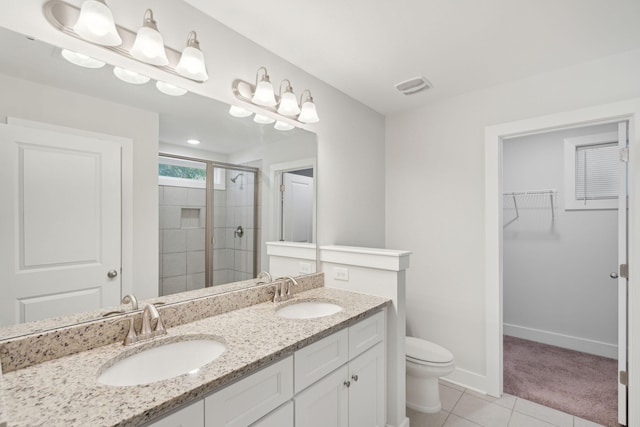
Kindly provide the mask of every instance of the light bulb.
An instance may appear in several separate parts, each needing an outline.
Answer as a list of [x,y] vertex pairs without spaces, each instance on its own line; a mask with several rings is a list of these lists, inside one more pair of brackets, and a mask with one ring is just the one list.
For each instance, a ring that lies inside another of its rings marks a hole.
[[149,8],[145,14],[143,26],[138,30],[135,41],[130,53],[133,57],[139,60],[153,65],[162,66],[168,65],[169,61],[166,55],[163,39],[157,28],[156,21],[153,20],[153,13]]
[[208,76],[203,54],[199,47],[199,43],[196,37],[196,32],[191,32],[187,42],[187,46],[182,52],[182,54],[178,64],[176,67],[176,71],[183,76],[192,79],[200,81],[204,81],[208,80]]
[[300,115],[298,117],[298,121],[305,123],[314,123],[319,122],[319,118],[317,112],[313,99],[309,93],[306,99],[302,104]]
[[300,108],[297,101],[295,94],[291,91],[287,90],[282,96],[280,100],[280,104],[277,110],[279,114],[287,116],[297,116],[300,112]]
[[123,68],[118,67],[114,67],[113,74],[119,79],[125,82],[132,84],[144,84],[146,83],[151,79],[148,77],[140,74]]
[[232,105],[229,110],[229,114],[233,116],[234,117],[243,118],[251,116],[253,114],[252,112],[240,107]]
[[261,124],[270,124],[274,122],[276,120],[270,117],[259,114],[256,113],[253,120],[254,120],[254,122]]
[[67,61],[76,65],[87,68],[99,68],[104,67],[105,63],[96,59],[90,57],[86,55],[68,50],[66,49],[62,49],[61,54]]
[[74,32],[84,39],[101,45],[112,46],[118,46],[122,44],[122,40],[118,34],[112,14],[109,8],[103,0],[85,0],[82,5],[79,17],[73,28]]
[[181,96],[187,93],[187,90],[171,84],[166,82],[158,81],[156,84],[157,89],[163,93],[172,96]]
[[276,121],[276,123],[274,126],[275,129],[278,130],[282,131],[286,131],[294,129],[295,126],[292,125],[281,121]]

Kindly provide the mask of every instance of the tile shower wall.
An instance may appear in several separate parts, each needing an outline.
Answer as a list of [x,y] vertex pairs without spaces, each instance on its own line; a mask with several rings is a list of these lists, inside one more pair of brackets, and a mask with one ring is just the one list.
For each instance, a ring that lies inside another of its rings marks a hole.
[[205,238],[206,216],[206,189],[178,187],[160,185],[159,189],[160,223],[159,249],[160,253],[159,261],[160,295],[167,295],[205,287]]
[[[229,180],[240,172],[227,170],[226,177],[226,186],[224,190],[214,190],[213,203],[214,248],[213,253],[213,285],[251,279],[256,276],[253,270],[255,224],[254,223],[254,197],[255,179],[253,173],[241,172],[243,175],[234,183]],[[242,227],[244,233],[241,238],[235,233],[238,226]]]

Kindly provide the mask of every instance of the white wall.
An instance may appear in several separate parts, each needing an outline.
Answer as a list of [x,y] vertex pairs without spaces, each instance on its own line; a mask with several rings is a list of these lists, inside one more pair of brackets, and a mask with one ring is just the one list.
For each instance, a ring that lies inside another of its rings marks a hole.
[[[123,105],[6,76],[0,74],[0,116],[7,116],[122,137],[133,140],[133,222],[132,275],[135,292],[139,299],[145,299],[157,296],[158,288],[158,198],[157,163],[159,120],[157,114]],[[123,275],[131,274],[123,270]]]
[[386,247],[399,247],[413,252],[412,266],[407,272],[407,303],[408,333],[436,342],[450,349],[456,358],[458,369],[453,375],[468,385],[483,389],[486,381],[484,250],[484,129],[489,125],[564,111],[640,96],[640,49],[452,98],[431,104],[415,110],[386,117]]
[[[515,198],[519,208],[519,218],[504,227],[503,280],[504,334],[510,335],[613,358],[617,358],[617,282],[609,278],[609,273],[617,270],[617,210],[565,210],[564,203],[568,195],[564,193],[564,139],[608,132],[618,132],[615,123],[533,135],[506,140],[503,146],[503,192],[557,189],[559,193],[554,197],[555,217],[552,217],[549,196],[528,196]],[[516,217],[512,198],[504,197],[504,223]]]
[[[151,6],[166,44],[178,50],[183,49],[188,32],[196,29],[203,52],[206,56],[210,80],[203,84],[189,82],[147,65],[123,58],[98,46],[93,46],[58,32],[45,19],[42,13],[43,0],[8,0],[3,3],[3,12],[0,16],[0,26],[25,34],[29,34],[51,44],[83,52],[112,64],[126,67],[150,76],[180,85],[196,93],[229,103],[238,103],[231,91],[231,84],[237,77],[253,82],[257,68],[266,66],[274,83],[288,77],[298,91],[308,88],[312,91],[321,119],[320,123],[306,127],[318,134],[319,181],[318,186],[319,197],[318,230],[320,242],[380,247],[384,246],[384,117],[379,114],[236,33],[218,22],[179,0],[130,1],[124,0],[111,0],[109,4],[117,23],[134,31],[139,27],[145,10]],[[71,0],[71,4],[80,5],[82,0]]]

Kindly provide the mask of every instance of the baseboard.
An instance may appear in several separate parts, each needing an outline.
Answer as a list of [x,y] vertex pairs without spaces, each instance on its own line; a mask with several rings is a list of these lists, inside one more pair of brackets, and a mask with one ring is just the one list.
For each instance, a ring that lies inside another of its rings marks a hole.
[[486,376],[482,375],[456,367],[453,372],[445,377],[439,378],[443,381],[447,382],[482,393],[486,393]]
[[618,355],[618,349],[617,345],[592,340],[536,329],[515,325],[504,323],[503,330],[504,335],[510,336],[560,347],[609,358],[617,359]]
[[410,427],[410,422],[409,418],[405,417],[405,418],[402,422],[402,423],[397,426],[393,426],[389,424],[386,424],[386,427]]

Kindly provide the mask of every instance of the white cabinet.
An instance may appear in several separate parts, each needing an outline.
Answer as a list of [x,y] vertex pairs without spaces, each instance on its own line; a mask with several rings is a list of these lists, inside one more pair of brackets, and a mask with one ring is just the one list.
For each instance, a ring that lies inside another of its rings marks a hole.
[[200,400],[175,412],[163,418],[148,425],[147,427],[204,427],[205,419],[204,400]]
[[349,339],[348,328],[337,332],[295,352],[294,357],[295,383],[295,392],[298,393],[344,364],[348,362],[349,358],[348,348]]
[[[384,313],[379,313],[353,326],[348,329],[349,362],[295,395],[295,414],[296,426],[313,427],[335,426],[340,427],[382,427],[386,425],[385,374]],[[296,375],[298,375],[298,355],[301,351],[305,361],[310,358],[321,360],[313,355],[317,352],[327,353],[326,348],[332,348],[330,342],[341,342],[337,333],[295,353]],[[297,376],[296,378],[296,390],[298,390]],[[303,376],[305,371],[301,369]]]
[[205,398],[205,427],[246,427],[293,397],[293,357],[290,356],[247,377]]
[[381,342],[349,363],[349,427],[383,427],[386,423],[385,410],[386,403],[384,398],[385,394],[385,344]]
[[249,427],[294,427],[294,405],[291,400],[274,411],[270,413],[253,424]]

